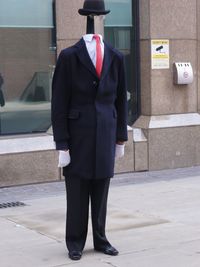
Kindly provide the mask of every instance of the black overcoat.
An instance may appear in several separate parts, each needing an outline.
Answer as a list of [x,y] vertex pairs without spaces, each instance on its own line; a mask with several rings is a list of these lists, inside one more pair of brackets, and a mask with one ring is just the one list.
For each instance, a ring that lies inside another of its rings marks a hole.
[[56,143],[56,149],[60,150],[69,148],[71,158],[71,162],[67,167],[63,168],[63,174],[67,177],[76,177],[86,179],[101,179],[113,177],[115,154],[115,146],[117,141],[127,141],[127,96],[126,92],[125,79],[123,55],[105,42],[104,43],[104,59],[101,77],[99,80],[94,66],[87,51],[83,38],[72,47],[62,50],[59,56],[54,74],[52,86],[52,121],[54,140]]

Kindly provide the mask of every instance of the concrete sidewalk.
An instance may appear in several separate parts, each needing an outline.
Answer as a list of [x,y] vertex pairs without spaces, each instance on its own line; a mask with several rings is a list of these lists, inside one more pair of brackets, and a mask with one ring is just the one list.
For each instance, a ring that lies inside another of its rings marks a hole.
[[143,173],[131,173],[116,176],[110,188],[107,223],[107,235],[110,241],[120,252],[119,256],[113,257],[94,252],[92,244],[91,225],[89,227],[89,234],[82,259],[77,262],[69,260],[64,240],[65,222],[65,190],[63,182],[5,188],[0,189],[0,204],[12,201],[23,201],[27,206],[20,207],[0,209],[0,267],[59,267],[63,266],[100,267],[199,267],[200,263],[200,167],[184,169]]

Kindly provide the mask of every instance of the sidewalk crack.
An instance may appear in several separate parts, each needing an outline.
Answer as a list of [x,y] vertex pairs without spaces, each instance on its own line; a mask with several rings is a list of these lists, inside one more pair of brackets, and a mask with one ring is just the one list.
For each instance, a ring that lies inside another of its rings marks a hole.
[[103,262],[113,267],[119,267],[110,262],[105,261]]

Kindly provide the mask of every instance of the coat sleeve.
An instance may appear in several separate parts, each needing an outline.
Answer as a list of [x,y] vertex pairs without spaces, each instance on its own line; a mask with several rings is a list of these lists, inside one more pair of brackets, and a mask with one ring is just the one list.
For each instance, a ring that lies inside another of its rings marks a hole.
[[119,69],[119,80],[117,92],[117,97],[115,103],[116,108],[117,112],[117,132],[116,141],[126,141],[128,140],[127,127],[127,92],[126,85],[125,72],[125,68],[124,59],[122,55],[120,66]]
[[69,109],[70,93],[71,89],[69,76],[70,77],[71,77],[69,72],[70,70],[67,65],[67,57],[64,53],[64,51],[62,51],[59,55],[54,74],[52,84],[52,90],[51,111],[51,115],[53,132],[54,140],[56,144],[56,149],[59,150],[64,150],[68,149],[68,143],[69,135],[67,121],[68,107]]

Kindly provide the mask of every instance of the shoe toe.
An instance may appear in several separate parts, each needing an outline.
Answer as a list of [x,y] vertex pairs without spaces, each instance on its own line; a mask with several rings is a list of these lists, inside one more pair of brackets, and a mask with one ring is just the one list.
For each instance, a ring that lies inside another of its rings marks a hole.
[[81,256],[82,256],[82,252],[80,251],[70,251],[69,254],[68,253],[70,259],[75,260],[80,260]]
[[106,248],[104,253],[110,255],[115,256],[119,254],[119,253],[115,248],[111,246],[111,247]]
[[111,246],[106,246],[104,247],[100,248],[96,248],[94,249],[108,255],[115,256],[119,254],[118,250]]

